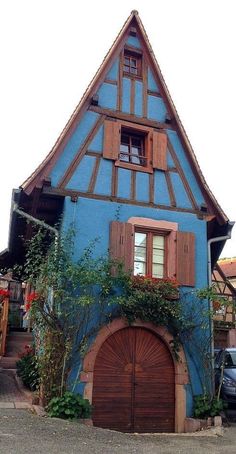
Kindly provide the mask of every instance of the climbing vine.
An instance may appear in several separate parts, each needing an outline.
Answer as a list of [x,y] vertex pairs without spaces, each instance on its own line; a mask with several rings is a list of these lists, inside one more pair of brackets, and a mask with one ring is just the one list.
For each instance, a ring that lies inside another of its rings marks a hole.
[[[175,280],[167,279],[155,279],[151,277],[133,276],[125,272],[121,262],[111,261],[108,256],[94,258],[98,239],[94,240],[85,250],[78,261],[74,258],[74,232],[56,238],[52,237],[50,243],[47,232],[41,228],[26,246],[26,258],[24,267],[20,270],[21,276],[33,289],[27,297],[26,307],[30,313],[33,323],[36,341],[36,349],[40,379],[40,386],[47,404],[52,397],[61,397],[65,391],[72,366],[72,360],[76,355],[82,358],[87,351],[92,339],[101,327],[116,317],[125,317],[130,324],[137,319],[168,327],[173,336],[172,349],[177,359],[180,344],[189,344],[197,339],[195,335],[199,329],[204,331],[204,325],[208,336],[209,318],[205,303],[201,306],[205,312],[201,319],[196,313],[196,301],[185,307],[183,295],[179,296],[179,286]],[[194,298],[204,302],[207,296],[207,291],[198,294],[194,293]],[[205,362],[209,361],[209,350],[207,346],[206,351],[208,355]]]

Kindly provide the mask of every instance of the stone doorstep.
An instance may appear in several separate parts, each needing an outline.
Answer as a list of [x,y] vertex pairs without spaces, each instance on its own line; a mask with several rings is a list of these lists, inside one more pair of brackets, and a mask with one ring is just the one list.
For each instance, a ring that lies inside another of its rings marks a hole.
[[222,427],[222,420],[221,416],[216,416],[213,418],[202,419],[192,418],[185,418],[184,431],[186,433],[190,433],[208,429],[210,429],[213,427]]

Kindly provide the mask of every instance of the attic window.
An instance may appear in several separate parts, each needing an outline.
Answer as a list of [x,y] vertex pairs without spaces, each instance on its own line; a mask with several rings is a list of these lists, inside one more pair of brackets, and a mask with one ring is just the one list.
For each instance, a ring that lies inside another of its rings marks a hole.
[[141,172],[153,173],[154,169],[165,171],[167,170],[167,137],[165,133],[143,125],[136,124],[126,121],[117,121],[110,119],[106,119],[104,123],[104,133],[103,158],[110,159],[115,161],[115,165],[123,168],[127,168]]
[[140,77],[141,77],[142,73],[142,58],[141,54],[136,53],[126,50],[124,51],[124,55],[123,70],[125,75]]
[[123,128],[121,130],[120,154],[119,159],[120,161],[143,166],[146,166],[147,162],[147,156],[145,156],[145,138],[144,134],[135,132],[135,133]]

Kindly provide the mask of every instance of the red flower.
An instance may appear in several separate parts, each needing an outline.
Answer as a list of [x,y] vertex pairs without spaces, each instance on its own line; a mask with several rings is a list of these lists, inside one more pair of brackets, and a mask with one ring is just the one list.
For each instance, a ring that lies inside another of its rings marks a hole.
[[8,297],[10,294],[10,292],[8,290],[0,288],[0,296]]
[[31,307],[31,303],[26,303],[25,308],[26,311],[29,311]]
[[35,292],[33,292],[29,294],[26,296],[26,299],[27,303],[30,303],[38,299],[39,298],[39,294]]

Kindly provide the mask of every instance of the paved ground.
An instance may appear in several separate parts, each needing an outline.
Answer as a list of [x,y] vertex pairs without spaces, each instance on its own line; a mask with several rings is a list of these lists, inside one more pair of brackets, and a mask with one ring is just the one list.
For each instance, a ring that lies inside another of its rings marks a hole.
[[235,454],[236,438],[236,425],[226,429],[223,437],[211,436],[180,436],[176,435],[172,436],[154,435],[131,435],[85,426],[79,423],[47,418],[39,417],[26,410],[8,409],[0,409],[0,454],[43,454],[47,453],[52,454],[124,454],[192,454],[198,452],[198,454]]
[[[32,407],[29,402],[29,396],[24,393],[15,380],[13,371],[0,370],[0,454],[73,454],[154,454],[192,454],[198,452],[198,454],[236,454],[236,424],[232,422],[230,427],[225,429],[223,437],[215,435],[210,431],[190,435],[149,435],[127,434],[86,426],[78,422],[70,422],[54,418],[40,417],[31,412]],[[25,405],[29,409],[22,409]]]
[[30,408],[31,398],[30,393],[24,392],[17,379],[15,370],[10,370],[0,369],[0,408]]

